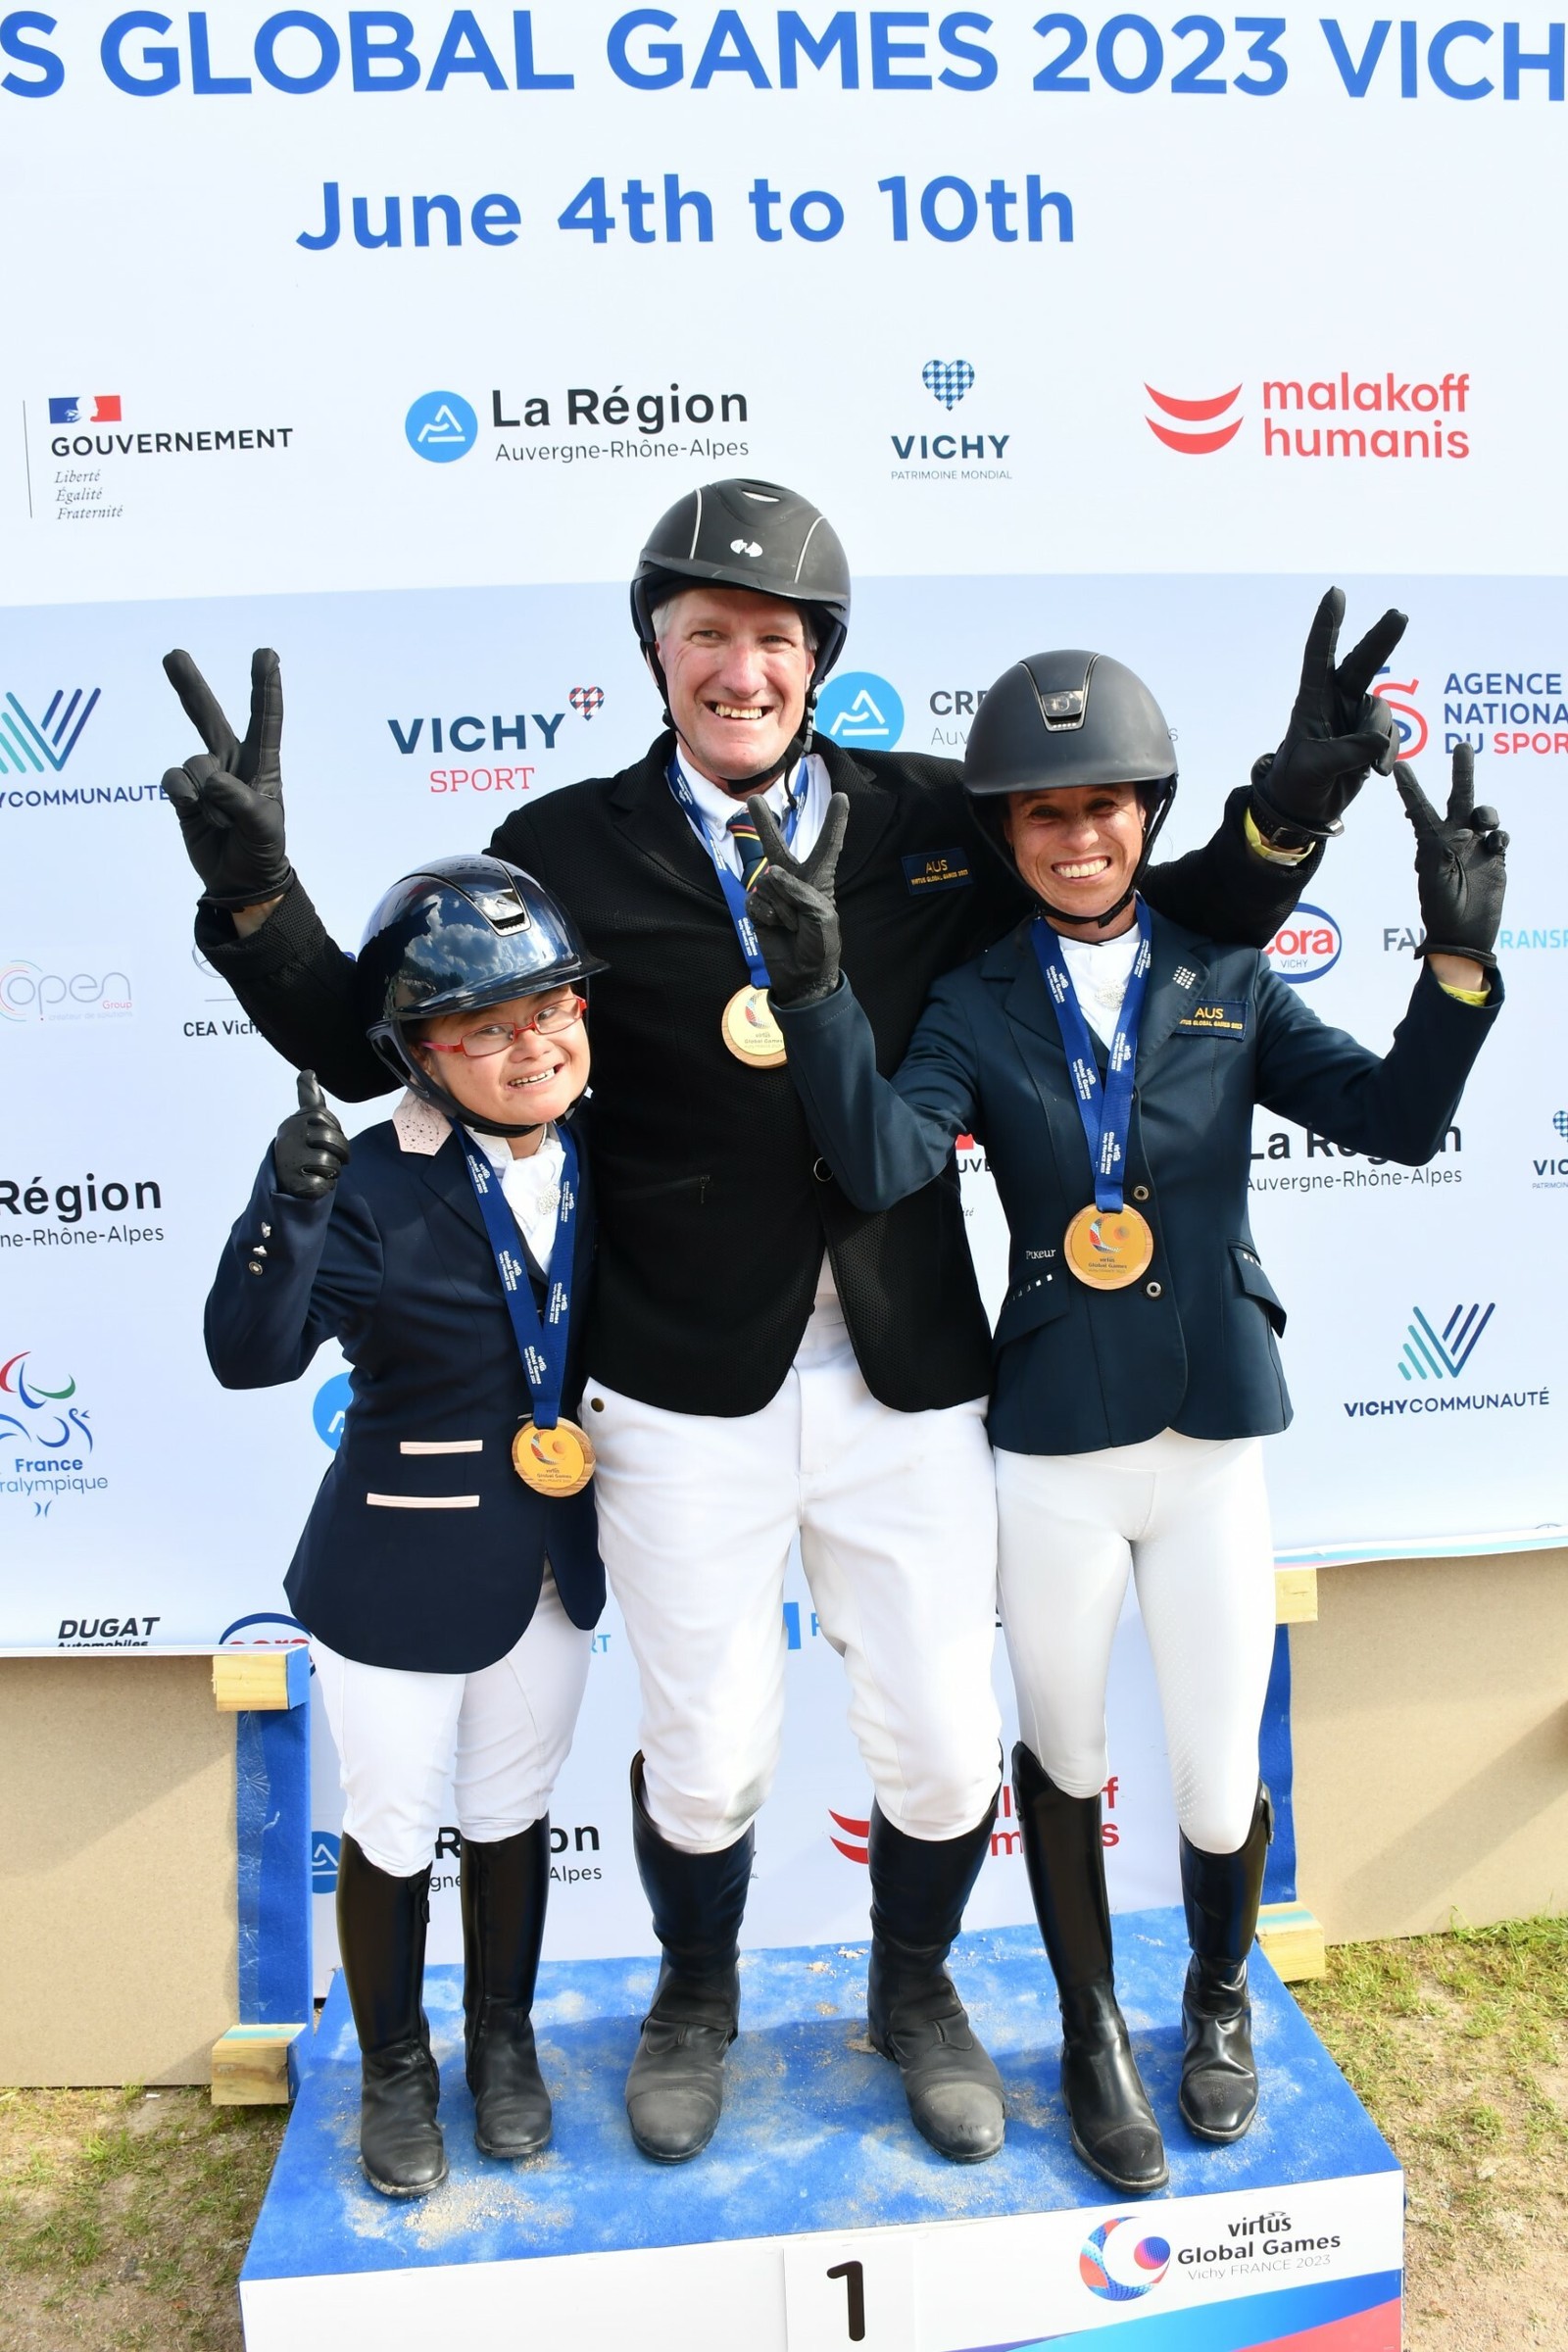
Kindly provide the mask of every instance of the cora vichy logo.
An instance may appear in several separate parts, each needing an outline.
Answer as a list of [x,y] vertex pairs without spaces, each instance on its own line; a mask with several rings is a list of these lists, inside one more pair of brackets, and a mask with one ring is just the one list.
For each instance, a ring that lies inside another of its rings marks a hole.
[[1162,392],[1146,382],[1145,391],[1166,421],[1146,417],[1150,430],[1170,450],[1186,456],[1207,456],[1227,446],[1239,432],[1245,415],[1225,417],[1242,393],[1241,383],[1217,395],[1200,398],[1184,398]]
[[1265,951],[1269,969],[1294,986],[1304,984],[1324,975],[1337,963],[1343,951],[1343,936],[1337,920],[1325,910],[1302,903],[1269,943]]
[[478,425],[475,410],[463,396],[446,389],[421,394],[410,407],[405,421],[405,434],[415,454],[432,463],[448,464],[468,454],[477,439]]
[[1168,2269],[1171,2257],[1170,2242],[1155,2234],[1140,2235],[1141,2222],[1137,2216],[1123,2216],[1099,2225],[1085,2239],[1079,2258],[1079,2273],[1084,2283],[1100,2298],[1117,2303],[1141,2298],[1160,2283]]
[[852,671],[834,678],[823,692],[816,707],[815,731],[845,748],[888,752],[897,744],[903,729],[905,714],[902,699],[890,682],[875,673]]
[[1398,1367],[1404,1381],[1456,1379],[1464,1369],[1494,1310],[1494,1303],[1455,1305],[1440,1332],[1420,1307],[1414,1308]]

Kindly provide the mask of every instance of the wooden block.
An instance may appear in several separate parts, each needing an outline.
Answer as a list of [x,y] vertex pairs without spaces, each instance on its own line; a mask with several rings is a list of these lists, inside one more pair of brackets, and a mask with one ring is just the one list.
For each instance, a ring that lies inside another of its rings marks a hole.
[[214,2104],[234,2105],[288,2104],[292,2096],[289,2060],[291,2045],[307,2029],[303,2025],[238,2026],[229,2030],[212,2047],[211,2096]]
[[221,1650],[213,1656],[213,1687],[218,1712],[285,1711],[300,1703],[309,1688],[309,1654],[303,1643],[284,1648]]
[[1294,1567],[1275,1571],[1276,1625],[1287,1625],[1318,1622],[1317,1569],[1310,1567]]
[[1300,1982],[1324,1977],[1327,1972],[1324,1929],[1314,1915],[1298,1902],[1263,1905],[1258,1916],[1257,1940],[1279,1977],[1286,1982]]

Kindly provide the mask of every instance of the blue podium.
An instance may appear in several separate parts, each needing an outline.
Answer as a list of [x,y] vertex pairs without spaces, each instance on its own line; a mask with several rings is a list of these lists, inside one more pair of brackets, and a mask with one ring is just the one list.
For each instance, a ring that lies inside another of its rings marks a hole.
[[953,1971],[1009,2090],[1005,2149],[974,2168],[947,2164],[912,2132],[896,2070],[864,2040],[864,1945],[755,1952],[742,1956],[743,2031],[729,2058],[725,2112],[712,2146],[690,2166],[662,2169],[640,2158],[625,2132],[621,2088],[655,1973],[650,1959],[546,1966],[534,2014],[543,2068],[556,2103],[556,2138],[538,2159],[506,2165],[479,2156],[463,2074],[460,1972],[432,1969],[426,1986],[452,2177],[430,2199],[401,2204],[371,2192],[357,2166],[358,2059],[342,1979],[335,1979],[240,2280],[247,2352],[339,2352],[361,2341],[382,2352],[443,2352],[460,2345],[567,2352],[1005,2352],[1068,2339],[1079,2352],[1399,2352],[1403,2188],[1397,2162],[1260,1952],[1251,1964],[1263,2107],[1254,2131],[1229,2150],[1202,2146],[1178,2119],[1179,2001],[1186,1951],[1180,1913],[1157,1911],[1117,1918],[1118,1984],[1146,2081],[1168,2142],[1172,2182],[1158,2198],[1116,2201],[1071,2155],[1058,2090],[1055,1990],[1034,1931],[1014,1928],[963,1938]]

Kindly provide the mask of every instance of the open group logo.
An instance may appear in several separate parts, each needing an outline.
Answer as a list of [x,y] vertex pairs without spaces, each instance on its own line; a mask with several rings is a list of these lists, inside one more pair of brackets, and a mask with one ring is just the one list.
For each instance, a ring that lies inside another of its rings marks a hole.
[[318,1435],[328,1447],[335,1451],[339,1446],[352,1396],[350,1378],[347,1373],[340,1373],[327,1380],[318,1392],[313,1403],[313,1421]]
[[816,708],[815,732],[848,750],[889,751],[897,744],[904,726],[904,707],[900,696],[889,681],[875,673],[853,671],[834,678],[823,691]]
[[1323,909],[1301,903],[1264,950],[1269,969],[1291,985],[1301,985],[1324,975],[1337,963],[1343,951],[1343,935],[1335,918]]
[[1171,2251],[1168,2241],[1156,2235],[1139,2236],[1140,2217],[1118,2217],[1097,2227],[1085,2240],[1079,2256],[1079,2274],[1085,2284],[1099,2297],[1117,2303],[1143,2297],[1161,2281],[1169,2266]]
[[452,391],[436,390],[420,396],[409,409],[405,422],[406,437],[415,454],[432,463],[448,464],[467,454],[476,441],[478,426],[475,411],[464,397]]

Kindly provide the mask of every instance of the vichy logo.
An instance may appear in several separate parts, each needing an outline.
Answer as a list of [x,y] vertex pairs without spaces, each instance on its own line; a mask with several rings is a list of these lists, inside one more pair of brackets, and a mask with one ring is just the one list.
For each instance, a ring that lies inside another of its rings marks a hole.
[[963,399],[975,381],[975,370],[966,360],[944,361],[933,359],[926,362],[921,372],[926,389],[951,412],[955,405]]
[[1171,2262],[1171,2245],[1159,2235],[1140,2235],[1142,2217],[1124,2216],[1111,2219],[1093,2230],[1084,2242],[1079,2255],[1079,2278],[1100,2299],[1124,2303],[1145,2296],[1163,2279]]
[[1551,1123],[1554,1130],[1560,1138],[1568,1142],[1568,1110],[1559,1109],[1553,1116]]
[[1456,1379],[1466,1366],[1494,1310],[1494,1302],[1485,1305],[1454,1306],[1440,1334],[1423,1310],[1415,1307],[1397,1369],[1406,1382],[1416,1378],[1426,1380]]
[[405,418],[405,434],[415,454],[432,463],[448,464],[468,454],[477,439],[477,416],[471,405],[457,392],[437,390],[421,395],[411,406]]
[[[897,464],[892,471],[894,480],[946,478],[949,468],[955,469],[954,479],[1011,479],[1002,461],[1010,441],[1011,433],[914,431],[890,435]],[[976,371],[967,359],[929,360],[921,368],[921,382],[935,401],[949,412],[965,399],[977,380]]]
[[95,687],[88,693],[79,687],[73,690],[57,689],[40,717],[35,721],[15,694],[8,692],[0,706],[0,775],[63,770],[100,698],[101,689]]
[[1321,977],[1335,966],[1343,951],[1343,937],[1336,919],[1326,911],[1302,902],[1265,949],[1269,969],[1292,985],[1301,985]]
[[903,729],[905,712],[901,697],[889,681],[875,673],[852,671],[831,678],[816,706],[815,732],[849,750],[889,751],[897,744]]
[[1171,422],[1163,423],[1147,416],[1148,427],[1163,445],[1181,455],[1208,456],[1225,447],[1235,438],[1245,418],[1242,413],[1223,424],[1218,421],[1241,396],[1241,384],[1213,397],[1193,399],[1164,394],[1146,382],[1145,389],[1150,399]]
[[581,715],[585,721],[590,721],[606,701],[604,691],[598,687],[575,686],[568,691],[568,705]]

